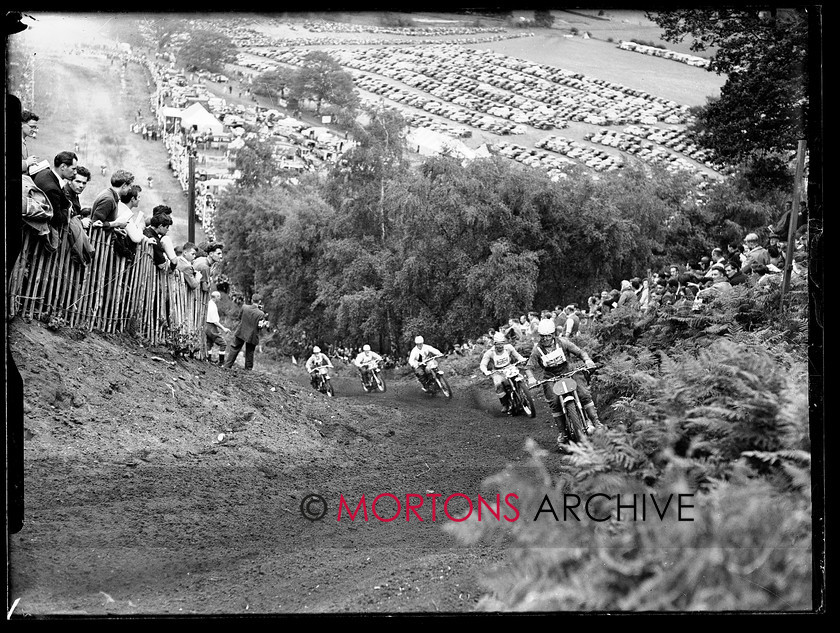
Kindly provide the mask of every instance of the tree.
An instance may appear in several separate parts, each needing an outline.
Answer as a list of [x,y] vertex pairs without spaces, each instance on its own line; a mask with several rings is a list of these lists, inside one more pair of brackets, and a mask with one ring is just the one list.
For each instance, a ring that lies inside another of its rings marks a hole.
[[204,70],[220,73],[224,71],[224,64],[236,62],[237,53],[236,46],[230,38],[226,35],[212,31],[199,30],[191,32],[188,40],[181,48],[178,54],[179,62],[189,70]]
[[353,109],[357,106],[359,99],[354,87],[351,75],[342,68],[328,53],[321,51],[311,51],[303,59],[303,66],[293,74],[290,89],[290,97],[299,102],[304,99],[316,101],[316,114],[320,114],[322,103],[327,102],[345,109]]
[[808,94],[808,10],[804,8],[762,11],[757,8],[716,8],[712,9],[681,9],[646,14],[664,30],[662,37],[665,41],[680,42],[689,34],[693,39],[691,47],[694,51],[715,50],[710,59],[709,71],[729,75],[719,98],[697,111],[698,122],[695,128],[700,143],[716,152],[718,156],[730,163],[748,162],[776,154],[790,155],[799,139],[804,138],[809,107]]
[[267,96],[274,100],[278,98],[285,99],[285,93],[289,86],[292,80],[292,70],[282,67],[267,71],[257,76],[253,81],[252,90],[253,94]]
[[178,18],[162,17],[148,19],[143,21],[143,25],[156,48],[157,53],[163,51],[171,42],[174,36],[179,33],[185,31],[185,25],[183,20]]
[[265,141],[261,141],[255,135],[245,139],[245,145],[237,151],[235,163],[242,176],[235,182],[238,188],[252,189],[271,185],[280,170],[274,157],[272,143]]

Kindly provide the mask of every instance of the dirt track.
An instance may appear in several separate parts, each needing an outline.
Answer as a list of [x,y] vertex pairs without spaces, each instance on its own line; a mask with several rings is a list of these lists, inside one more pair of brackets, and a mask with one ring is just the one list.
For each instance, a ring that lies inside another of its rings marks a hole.
[[[525,457],[523,446],[527,435],[548,446],[552,438],[541,401],[536,419],[502,417],[488,381],[453,378],[454,399],[423,395],[415,382],[389,376],[387,392],[366,394],[350,371],[339,369],[334,400],[312,392],[302,369],[258,360],[257,372],[225,371],[194,360],[169,364],[163,350],[144,349],[129,341],[91,334],[81,340],[18,320],[10,328],[11,343],[25,386],[25,522],[22,531],[10,537],[11,598],[21,598],[16,614],[209,614],[381,612],[463,612],[473,610],[482,591],[478,578],[509,554],[503,543],[463,546],[441,528],[448,522],[439,510],[433,523],[428,502],[419,513],[425,521],[405,521],[405,508],[394,522],[336,520],[340,495],[356,501],[364,493],[369,504],[377,494],[464,494],[475,500],[478,493],[496,493],[481,486],[482,480]],[[301,500],[312,492],[327,500],[328,515],[321,521],[305,520],[300,511]],[[386,499],[376,507],[383,519],[395,514],[396,506]],[[467,508],[454,502],[448,508],[453,516]]]

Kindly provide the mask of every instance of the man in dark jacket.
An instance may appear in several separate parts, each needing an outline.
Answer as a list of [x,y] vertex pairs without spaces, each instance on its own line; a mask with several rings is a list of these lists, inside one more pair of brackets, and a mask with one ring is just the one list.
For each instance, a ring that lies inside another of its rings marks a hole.
[[78,164],[76,153],[65,151],[55,155],[52,169],[44,169],[33,174],[33,181],[47,196],[53,208],[53,216],[49,224],[58,230],[67,226],[71,209],[71,203],[64,191],[64,186],[75,177]]
[[733,286],[748,282],[748,277],[743,273],[731,262],[727,262],[724,267],[726,276],[729,282]]
[[102,227],[107,229],[114,228],[124,228],[128,221],[117,221],[119,198],[129,193],[134,182],[134,175],[126,170],[115,170],[110,179],[110,186],[99,193],[92,205],[91,217],[94,226]]
[[224,368],[231,369],[243,345],[245,346],[245,370],[252,370],[254,363],[254,351],[259,342],[259,334],[260,322],[268,317],[262,310],[262,298],[258,293],[251,296],[251,304],[243,306],[239,325],[234,332],[234,340],[228,348],[225,359]]

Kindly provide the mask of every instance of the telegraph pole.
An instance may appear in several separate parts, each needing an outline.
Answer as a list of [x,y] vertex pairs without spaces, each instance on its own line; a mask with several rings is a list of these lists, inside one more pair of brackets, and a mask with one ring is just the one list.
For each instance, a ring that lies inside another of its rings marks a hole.
[[188,154],[189,167],[188,170],[188,241],[195,243],[195,172],[196,152],[195,148],[190,148]]

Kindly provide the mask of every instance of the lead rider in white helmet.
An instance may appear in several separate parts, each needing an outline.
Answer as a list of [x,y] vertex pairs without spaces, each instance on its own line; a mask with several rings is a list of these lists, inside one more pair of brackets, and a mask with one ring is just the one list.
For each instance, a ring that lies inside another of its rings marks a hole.
[[365,374],[370,370],[366,366],[375,360],[378,364],[382,361],[382,357],[378,354],[372,351],[370,345],[365,344],[361,352],[360,352],[352,363],[358,368],[363,379],[365,378]]
[[492,376],[496,393],[500,400],[503,414],[510,412],[507,392],[504,387],[505,377],[501,372],[491,371],[488,367],[492,361],[494,370],[503,369],[511,364],[511,357],[517,362],[524,362],[525,358],[507,340],[503,333],[497,332],[493,337],[493,347],[489,348],[483,355],[480,364],[480,370],[487,376]]
[[313,346],[312,355],[306,360],[305,367],[309,373],[312,387],[316,389],[317,383],[316,379],[317,369],[322,366],[334,367],[328,357],[322,353],[320,348],[317,346]]
[[[596,368],[595,364],[586,352],[567,339],[556,336],[556,326],[552,319],[544,319],[539,322],[537,332],[540,340],[534,345],[533,350],[525,367],[529,388],[537,384],[534,374],[536,370],[542,378],[560,375],[570,371],[569,355],[577,356],[585,362],[588,369]],[[552,383],[543,383],[544,397],[552,413],[553,420],[557,423],[559,431],[558,444],[568,444],[568,436],[561,404],[552,389]],[[577,380],[577,391],[587,417],[590,423],[587,429],[590,433],[597,427],[601,426],[594,403],[588,388],[581,380]]]
[[416,376],[421,385],[423,391],[427,391],[424,380],[426,376],[426,366],[422,363],[432,356],[442,356],[442,353],[434,347],[425,344],[423,337],[419,335],[415,337],[415,346],[411,351],[408,361],[409,365],[413,368]]

